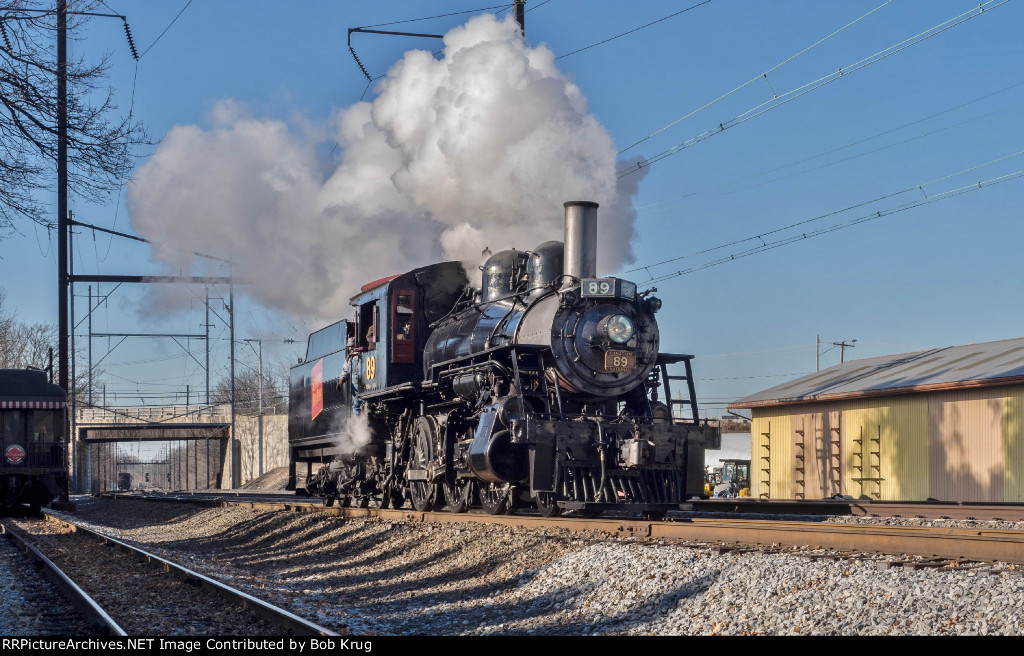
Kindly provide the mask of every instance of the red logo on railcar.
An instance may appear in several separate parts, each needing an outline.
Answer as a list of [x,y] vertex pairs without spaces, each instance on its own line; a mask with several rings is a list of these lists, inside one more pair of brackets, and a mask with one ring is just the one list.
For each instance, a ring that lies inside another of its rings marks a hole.
[[313,367],[312,374],[311,394],[312,406],[312,415],[311,419],[315,419],[321,412],[323,408],[323,396],[322,359]]
[[19,464],[24,458],[26,454],[25,450],[19,445],[12,445],[5,450],[4,454],[7,460],[11,464]]

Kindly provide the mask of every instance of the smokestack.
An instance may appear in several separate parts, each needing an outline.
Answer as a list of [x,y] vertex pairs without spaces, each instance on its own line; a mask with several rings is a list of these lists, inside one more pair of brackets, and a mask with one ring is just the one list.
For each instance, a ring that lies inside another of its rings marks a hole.
[[565,203],[565,235],[564,274],[578,279],[597,277],[597,215],[598,203],[589,201],[570,201]]

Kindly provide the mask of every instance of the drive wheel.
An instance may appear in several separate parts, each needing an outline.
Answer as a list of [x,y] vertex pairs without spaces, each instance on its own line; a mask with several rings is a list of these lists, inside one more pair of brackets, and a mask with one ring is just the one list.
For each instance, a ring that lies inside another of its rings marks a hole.
[[474,482],[472,479],[457,479],[453,485],[446,482],[442,485],[445,498],[445,505],[444,509],[449,512],[458,513],[464,513],[468,511],[473,502]]
[[407,494],[405,488],[396,484],[392,484],[390,491],[390,504],[392,509],[400,509],[405,505]]
[[535,498],[535,504],[540,515],[547,518],[556,517],[561,514],[562,508],[557,505],[556,500],[556,496],[554,492],[538,492]]
[[389,484],[381,491],[379,496],[375,495],[371,495],[368,499],[368,506],[372,509],[386,509],[390,506],[391,500],[391,485]]
[[[432,471],[434,458],[434,448],[436,433],[434,422],[429,417],[418,417],[413,428],[414,433],[413,438],[410,470]],[[413,507],[416,511],[425,512],[432,510],[437,502],[440,491],[440,485],[429,481],[410,481],[410,493]]]
[[512,488],[510,484],[506,483],[489,483],[481,486],[480,491],[480,496],[481,504],[486,512],[493,515],[510,514],[514,511],[515,505],[512,499]]

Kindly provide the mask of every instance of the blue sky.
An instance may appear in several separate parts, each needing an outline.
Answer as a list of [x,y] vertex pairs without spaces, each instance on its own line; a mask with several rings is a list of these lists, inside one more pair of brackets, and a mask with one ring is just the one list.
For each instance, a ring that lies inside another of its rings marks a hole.
[[[840,360],[832,341],[858,339],[848,358],[1021,336],[1023,309],[1015,284],[1024,227],[1019,219],[1024,179],[1013,179],[895,214],[893,208],[1024,170],[1024,155],[989,163],[1024,150],[1020,127],[1024,106],[1024,50],[1018,33],[1024,14],[1021,1],[986,3],[988,11],[721,132],[749,110],[854,65],[977,7],[967,0],[772,1],[713,0],[692,10],[612,41],[556,60],[557,67],[576,84],[619,150],[650,137],[621,155],[651,158],[696,138],[700,141],[648,166],[632,204],[638,213],[634,265],[650,267],[624,275],[639,282],[740,254],[753,246],[880,213],[877,219],[652,283],[665,305],[659,317],[665,350],[694,354],[698,393],[708,413],[716,416],[727,402],[814,370],[815,334],[824,341],[823,368]],[[143,57],[135,70],[118,21],[94,20],[73,51],[90,55],[111,51],[111,77],[122,111],[128,111],[134,81],[134,114],[157,139],[178,125],[208,126],[217,103],[233,99],[258,118],[321,125],[335,112],[375,93],[346,51],[347,28],[480,8],[485,2],[267,3],[194,0],[157,42],[187,0],[107,1],[112,10],[127,16]],[[525,28],[528,45],[545,44],[557,57],[668,16],[696,3],[530,0]],[[24,319],[56,322],[54,245],[46,231],[28,228],[0,242],[0,285]],[[106,359],[109,387],[151,402],[155,394],[203,385],[196,361],[175,344],[151,341],[123,345]],[[138,314],[143,289],[121,287],[94,316],[95,332],[202,332],[202,303],[168,317]],[[319,325],[306,317],[286,317],[242,296],[237,303],[237,337],[263,338],[266,358],[292,362],[302,349],[279,340],[304,338]],[[86,232],[78,237],[76,271],[109,274],[158,272],[146,248]],[[439,49],[435,40],[356,34],[352,43],[371,74],[382,75],[411,48]],[[120,203],[99,207],[72,202],[78,220],[129,231],[125,192]],[[472,13],[382,28],[444,34]],[[215,329],[214,379],[226,369],[226,333],[220,324]],[[758,80],[670,127],[666,126],[770,70]],[[735,245],[652,268],[651,264],[731,243]],[[782,66],[774,67],[877,8],[874,12]],[[329,168],[332,143],[326,139],[316,151]],[[106,339],[93,342],[96,360],[106,351]],[[765,233],[824,215],[788,232]],[[240,345],[239,360],[255,359],[248,347]],[[191,354],[202,360],[202,344],[194,341]]]

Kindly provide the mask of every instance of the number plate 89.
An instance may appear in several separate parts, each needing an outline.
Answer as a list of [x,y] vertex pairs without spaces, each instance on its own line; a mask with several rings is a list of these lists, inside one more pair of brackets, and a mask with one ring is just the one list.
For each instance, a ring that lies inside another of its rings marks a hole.
[[630,373],[636,369],[636,354],[630,351],[610,350],[605,353],[605,371],[610,372]]

